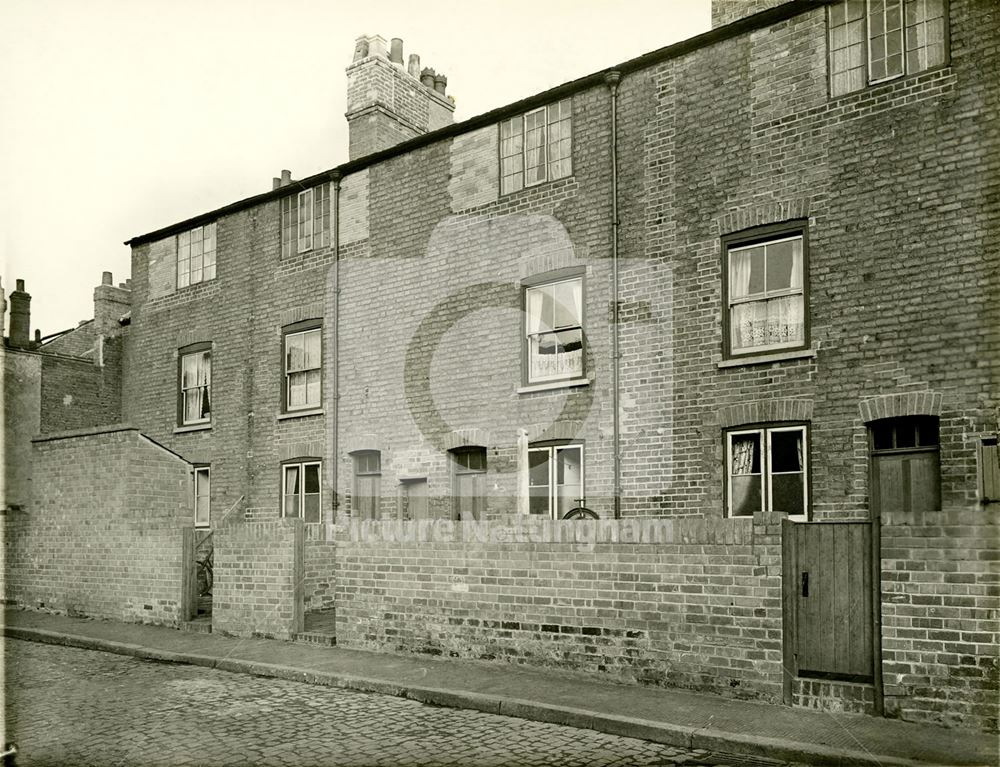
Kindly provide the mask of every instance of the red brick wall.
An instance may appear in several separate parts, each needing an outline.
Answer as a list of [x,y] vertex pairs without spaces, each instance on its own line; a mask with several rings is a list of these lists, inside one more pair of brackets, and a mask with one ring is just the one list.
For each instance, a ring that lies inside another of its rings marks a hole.
[[[531,664],[612,674],[626,681],[704,689],[736,697],[781,701],[781,586],[780,528],[776,519],[768,526],[748,520],[678,520],[649,520],[663,524],[663,543],[597,543],[593,546],[556,542],[529,542],[543,533],[536,519],[522,529],[520,543],[513,528],[490,528],[491,534],[505,533],[512,542],[478,541],[465,525],[455,523],[448,541],[366,543],[350,526],[337,538],[337,642],[343,646]],[[561,522],[553,526],[570,532],[592,528],[589,522]],[[601,521],[624,536],[625,528],[639,521]]]
[[1,348],[0,353],[0,363],[2,367],[3,409],[3,466],[4,476],[3,497],[0,501],[4,509],[12,505],[25,507],[30,503],[31,491],[31,439],[38,434],[41,420],[41,354]]
[[181,597],[182,527],[192,524],[190,467],[178,457],[128,427],[113,427],[72,436],[39,438],[33,443],[34,493],[30,509],[6,515],[6,598],[20,605],[123,620],[174,624],[178,621]]
[[103,338],[103,347],[97,354],[103,364],[97,364],[94,359],[82,359],[46,354],[42,355],[41,402],[41,433],[50,433],[116,424],[122,420],[121,413],[122,337]]
[[214,532],[214,575],[212,625],[214,631],[241,636],[260,636],[288,639],[294,634],[302,631],[302,564],[303,526],[299,520],[277,520],[270,522],[244,522],[221,527]]
[[882,521],[882,621],[884,689],[886,714],[920,722],[997,730],[998,712],[997,690],[1000,673],[1000,620],[998,616],[1000,571],[997,544],[1000,539],[1000,524],[995,507],[976,510],[884,514]]

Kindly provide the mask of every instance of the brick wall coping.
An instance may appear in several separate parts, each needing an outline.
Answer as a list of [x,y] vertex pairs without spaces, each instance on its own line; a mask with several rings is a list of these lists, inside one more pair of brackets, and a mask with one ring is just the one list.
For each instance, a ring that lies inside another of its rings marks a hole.
[[387,149],[367,155],[277,189],[266,192],[127,240],[125,244],[132,247],[148,243],[240,211],[282,198],[319,184],[339,179],[389,159],[440,141],[461,135],[593,87],[603,87],[606,75],[612,72],[626,74],[659,64],[781,22],[831,3],[836,0],[790,0],[775,7],[631,59],[619,65],[604,69],[461,122],[452,124],[403,142]]
[[138,428],[128,424],[114,424],[108,425],[40,434],[32,438],[32,443],[39,443],[106,434],[130,431],[139,432]]

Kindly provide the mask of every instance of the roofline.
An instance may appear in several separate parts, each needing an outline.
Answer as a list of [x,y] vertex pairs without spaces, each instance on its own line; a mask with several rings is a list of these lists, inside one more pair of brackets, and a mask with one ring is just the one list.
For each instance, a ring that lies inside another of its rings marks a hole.
[[333,168],[283,186],[129,239],[123,243],[129,246],[145,244],[243,210],[307,189],[323,182],[336,180],[386,160],[442,140],[466,133],[592,87],[604,84],[606,75],[611,72],[628,74],[782,21],[833,3],[839,0],[790,0],[772,8],[639,56],[616,66],[612,66],[457,123],[451,124],[405,141],[383,150],[354,159]]

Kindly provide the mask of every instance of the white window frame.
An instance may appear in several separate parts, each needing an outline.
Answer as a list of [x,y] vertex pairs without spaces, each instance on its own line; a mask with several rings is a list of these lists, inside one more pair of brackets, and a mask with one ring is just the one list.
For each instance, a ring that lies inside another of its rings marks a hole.
[[[900,5],[900,27],[892,33],[898,35],[900,43],[900,71],[891,73],[887,71],[883,77],[873,77],[873,46],[872,19],[878,17],[879,11],[873,12],[873,0],[851,0],[861,4],[862,14],[860,19],[861,39],[847,38],[848,23],[856,26],[858,19],[834,26],[834,13],[838,14],[838,19],[847,17],[841,14],[842,5],[830,5],[828,12],[828,78],[831,95],[835,97],[855,92],[867,86],[888,82],[946,65],[949,58],[949,0],[881,0],[882,37],[886,40],[886,48],[880,61],[887,62],[889,57],[888,46],[889,36],[884,28],[888,12],[888,3]],[[942,19],[941,60],[928,64],[928,52],[935,43],[929,43],[926,38],[928,23],[938,19]],[[856,65],[834,71],[835,53],[842,59],[851,55],[845,52],[859,45],[864,47],[862,60],[852,62]],[[844,87],[836,85],[838,76],[863,67],[862,84]],[[941,15],[928,17],[928,12],[934,9],[927,4],[939,2]],[[922,61],[911,67],[909,54],[913,51],[923,51],[916,57]],[[843,36],[844,45],[834,48],[834,35]],[[908,14],[917,17],[918,21],[908,25]]]
[[[312,495],[316,496],[318,519],[308,523],[317,523],[322,522],[323,511],[322,500],[322,461],[318,459],[305,459],[301,461],[294,461],[282,464],[281,477],[281,517],[286,518],[300,518],[307,522],[305,518],[305,501],[307,496]],[[290,514],[288,508],[288,495],[286,491],[287,473],[293,469],[297,470],[299,474],[298,490],[296,494],[298,501],[298,514]],[[316,466],[318,491],[314,493],[307,493],[305,487],[305,480],[306,468]]]
[[[573,126],[572,99],[567,98],[535,109],[501,122],[499,132],[499,153],[501,194],[509,194],[526,188],[573,175],[572,160]],[[528,121],[541,115],[541,125],[530,129],[541,134],[541,144],[544,159],[540,164],[532,166],[536,176],[529,180],[527,143],[529,130]],[[504,161],[520,157],[520,170],[512,174],[505,174]],[[552,140],[552,127],[560,125],[560,132],[564,127],[569,135]],[[561,149],[564,143],[568,145],[568,152],[563,156]],[[512,180],[519,176],[520,184]],[[505,148],[505,141],[511,143]],[[517,147],[510,151],[506,151],[512,147]]]
[[298,193],[296,218],[297,240],[297,252],[302,253],[313,249],[314,205],[314,192],[312,188]]
[[[804,233],[789,235],[777,235],[772,238],[765,237],[751,243],[727,245],[725,271],[728,321],[727,326],[728,337],[726,340],[729,358],[735,358],[778,350],[804,348],[808,342],[808,304],[806,296],[807,246]],[[748,346],[736,348],[733,343],[733,311],[736,306],[764,302],[788,296],[799,296],[802,304],[802,339],[752,346]],[[772,290],[767,290],[767,248],[772,246],[791,241],[799,241],[801,248],[799,286]],[[764,291],[743,297],[733,298],[734,289],[732,277],[732,258],[734,253],[764,247]]]
[[[216,223],[212,222],[178,234],[176,245],[176,284],[178,289],[215,279],[216,269],[217,232]],[[196,257],[201,265],[196,269],[193,265]]]
[[[585,284],[582,275],[524,286],[524,363],[525,367],[523,379],[526,385],[583,380],[586,375],[586,340],[584,329]],[[562,374],[556,373],[549,375],[542,374],[532,375],[533,345],[541,336],[573,331],[579,330],[581,347],[580,352],[581,358],[579,371]],[[553,290],[557,285],[576,284],[580,300],[577,318],[578,324],[564,325],[549,327],[541,324],[543,320],[539,320],[539,330],[532,330],[531,296],[536,293]]]
[[[212,357],[211,348],[202,348],[180,354],[179,365],[180,415],[179,422],[183,426],[211,423],[213,401],[212,386]],[[197,385],[185,386],[184,375],[185,360],[195,357],[207,357],[207,380],[204,385]],[[209,409],[205,417],[187,419],[187,393],[204,388],[205,394],[202,396],[207,397]]]
[[194,468],[193,475],[194,515],[194,524],[196,528],[209,528],[211,523],[210,504],[211,489],[210,466],[199,466]]
[[[362,496],[360,489],[363,478],[374,478],[371,482],[373,490],[372,494],[363,496],[372,499],[372,520],[380,520],[381,508],[381,486],[382,470],[381,451],[377,450],[366,449],[353,452],[352,457],[353,482],[351,500],[351,515],[355,518],[364,519],[359,515],[366,510],[359,508],[359,500]],[[367,464],[372,458],[375,462],[375,469],[370,468]]]
[[[322,326],[318,326],[291,332],[285,333],[283,341],[284,364],[285,408],[286,412],[294,412],[302,410],[312,410],[320,408],[322,404]],[[319,338],[319,358],[315,366],[293,369],[289,368],[289,340],[299,337],[303,338],[310,334],[317,334]],[[292,405],[291,398],[292,376],[307,374],[313,371],[317,371],[320,379],[319,392],[315,402],[308,399],[308,385],[306,390],[307,396],[306,403],[299,405]]]
[[[760,465],[761,487],[761,507],[758,511],[771,511],[773,498],[773,475],[801,474],[803,487],[803,514],[789,514],[789,519],[797,521],[807,521],[810,515],[808,426],[804,424],[793,425],[763,425],[751,428],[732,429],[726,432],[725,466],[726,478],[726,516],[732,518],[746,518],[750,516],[746,514],[735,514],[733,508],[733,445],[734,437],[750,435],[758,435],[761,447]],[[798,472],[774,472],[770,471],[771,451],[771,434],[780,432],[800,432],[802,440],[802,469]]]
[[572,503],[566,511],[584,505],[586,493],[585,458],[584,444],[580,442],[573,442],[565,444],[529,446],[528,450],[529,460],[525,470],[529,472],[529,497],[527,507],[529,516],[546,516],[546,515],[532,515],[530,511],[530,453],[546,453],[548,457],[548,511],[547,515],[550,519],[559,519],[559,488],[566,485],[558,485],[558,461],[560,453],[571,450],[579,450],[580,481],[579,485],[580,495],[571,499]]

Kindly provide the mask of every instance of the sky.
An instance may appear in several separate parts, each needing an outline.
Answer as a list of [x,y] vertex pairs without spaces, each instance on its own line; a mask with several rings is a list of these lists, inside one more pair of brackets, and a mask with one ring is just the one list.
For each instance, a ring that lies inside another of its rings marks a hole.
[[271,179],[287,167],[299,179],[347,161],[346,75],[358,35],[373,34],[404,39],[404,59],[419,53],[422,64],[446,75],[460,121],[710,29],[710,0],[437,0],[428,4],[409,0],[56,0],[1,0],[0,13],[0,167],[6,168],[0,186],[0,276],[7,295],[22,278],[31,297],[32,327],[46,336],[93,317],[92,294],[104,270],[113,272],[115,285],[130,276],[130,250],[123,241],[270,189]]

